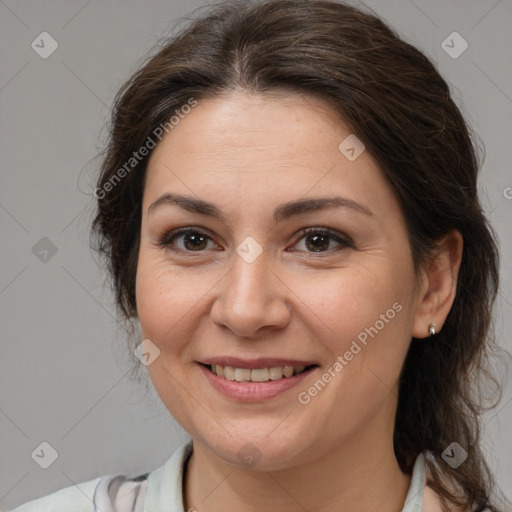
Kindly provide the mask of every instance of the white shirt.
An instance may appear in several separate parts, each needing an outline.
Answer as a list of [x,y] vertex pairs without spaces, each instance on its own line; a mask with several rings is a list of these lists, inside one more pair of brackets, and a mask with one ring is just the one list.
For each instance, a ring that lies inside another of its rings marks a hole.
[[[158,469],[135,478],[128,478],[118,475],[108,475],[62,489],[53,493],[26,503],[10,511],[11,512],[184,512],[182,486],[185,465],[192,451],[192,440],[184,444]],[[419,454],[414,465],[410,485],[402,512],[435,512],[440,509],[432,491],[426,486],[426,472],[424,454]]]

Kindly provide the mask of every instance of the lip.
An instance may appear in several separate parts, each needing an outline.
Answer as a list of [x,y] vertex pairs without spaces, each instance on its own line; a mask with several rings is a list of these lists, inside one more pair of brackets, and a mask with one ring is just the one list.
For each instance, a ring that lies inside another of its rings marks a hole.
[[224,356],[208,358],[207,360],[197,362],[207,365],[214,365],[229,366],[235,368],[253,369],[277,367],[280,366],[291,366],[295,367],[317,365],[318,363],[314,361],[292,360],[277,358],[266,358],[244,359],[236,357]]
[[[250,403],[255,402],[259,402],[270,399],[296,386],[306,378],[313,372],[317,370],[318,366],[310,368],[299,374],[273,381],[261,382],[244,382],[230,381],[215,374],[202,364],[198,362],[198,367],[212,387],[226,397],[237,402]],[[253,368],[268,367],[267,366],[253,366]],[[274,364],[274,366],[281,366],[281,364]],[[266,361],[277,361],[275,360],[263,360]],[[222,363],[212,363],[216,365]],[[226,363],[225,366],[231,366]],[[296,366],[301,366],[297,363]],[[245,366],[238,366],[243,368]],[[222,358],[223,361],[227,360]]]

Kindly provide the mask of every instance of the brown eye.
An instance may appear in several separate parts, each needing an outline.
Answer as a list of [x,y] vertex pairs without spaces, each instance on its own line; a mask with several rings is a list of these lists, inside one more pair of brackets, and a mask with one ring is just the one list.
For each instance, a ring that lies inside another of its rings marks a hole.
[[179,229],[166,234],[159,243],[163,246],[179,251],[194,252],[201,252],[207,248],[209,240],[215,246],[212,239],[204,233],[194,229],[187,228],[183,229]]
[[330,239],[330,235],[320,234],[308,234],[305,238],[306,247],[314,251],[323,251],[329,248]]
[[302,243],[304,248],[298,250],[304,250],[307,252],[319,253],[336,251],[348,247],[352,247],[352,243],[337,234],[326,228],[308,228],[298,233],[300,240],[295,245]]
[[[178,252],[191,253],[195,252],[199,253],[209,248],[212,249],[218,247],[209,235],[199,230],[190,228],[180,228],[165,234],[159,241],[159,245],[166,247]],[[304,248],[298,250],[311,253],[329,253],[349,247],[353,247],[352,242],[342,237],[341,235],[326,228],[306,228],[296,235],[301,239],[295,244],[304,243]],[[210,247],[207,246],[210,241]]]

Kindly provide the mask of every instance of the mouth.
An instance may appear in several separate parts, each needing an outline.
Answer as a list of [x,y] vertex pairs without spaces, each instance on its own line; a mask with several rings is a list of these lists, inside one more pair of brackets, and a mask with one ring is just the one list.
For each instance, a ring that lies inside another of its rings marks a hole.
[[267,366],[263,366],[260,361],[246,362],[239,361],[240,366],[230,366],[213,362],[203,363],[198,362],[199,369],[211,387],[218,392],[225,398],[238,403],[249,403],[262,402],[272,398],[296,386],[319,368],[319,364],[287,364],[280,366],[274,361]]
[[226,366],[218,364],[201,364],[208,370],[219,377],[229,381],[240,382],[257,382],[259,383],[290,378],[294,376],[299,375],[317,366],[316,364],[294,366],[290,365],[265,367],[259,368],[243,368],[230,366]]

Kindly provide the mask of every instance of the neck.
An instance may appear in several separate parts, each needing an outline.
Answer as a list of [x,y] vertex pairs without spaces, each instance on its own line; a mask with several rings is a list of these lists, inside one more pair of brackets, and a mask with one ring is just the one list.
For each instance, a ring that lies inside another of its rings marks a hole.
[[260,471],[236,466],[219,457],[204,444],[194,441],[194,450],[186,466],[183,490],[185,511],[196,510],[200,512],[219,512],[227,510],[261,511],[271,512],[294,511],[320,512],[349,510],[353,512],[372,510],[395,512],[402,510],[410,483],[410,476],[401,472],[393,451],[392,434],[392,424],[390,436],[383,444],[382,432],[377,436],[374,428],[367,428],[357,434],[357,439],[351,438],[335,447],[331,447],[320,457],[309,459],[289,468],[276,471]]

